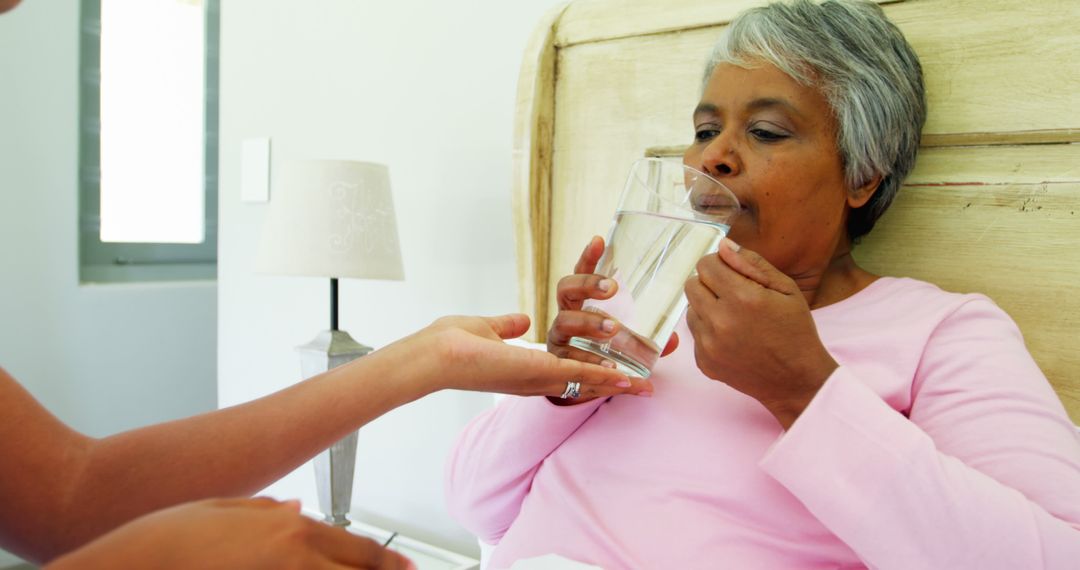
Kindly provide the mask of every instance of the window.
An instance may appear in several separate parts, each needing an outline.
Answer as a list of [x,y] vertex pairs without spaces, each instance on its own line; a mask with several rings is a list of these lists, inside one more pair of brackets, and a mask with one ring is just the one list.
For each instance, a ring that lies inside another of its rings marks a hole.
[[217,97],[219,12],[217,0],[84,0],[82,4],[80,100],[80,281],[85,282],[114,282],[213,279],[216,275],[217,217]]

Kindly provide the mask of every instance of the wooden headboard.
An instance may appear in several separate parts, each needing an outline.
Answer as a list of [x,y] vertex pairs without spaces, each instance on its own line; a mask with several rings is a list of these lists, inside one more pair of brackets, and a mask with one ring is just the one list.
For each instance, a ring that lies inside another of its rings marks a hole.
[[[890,210],[854,252],[859,263],[874,273],[922,278],[951,291],[987,293],[1019,323],[1030,349],[1064,401],[1074,421],[1080,421],[1080,144],[1080,0],[889,0],[879,2],[919,53],[926,77],[929,111],[919,162]],[[692,137],[691,113],[697,102],[705,60],[722,27],[744,8],[764,3],[759,0],[577,0],[550,13],[536,30],[521,71],[516,116],[514,201],[521,310],[534,318],[534,340],[540,341],[555,312],[552,291],[558,278],[570,271],[590,235],[605,233],[629,164],[643,155],[678,156]]]

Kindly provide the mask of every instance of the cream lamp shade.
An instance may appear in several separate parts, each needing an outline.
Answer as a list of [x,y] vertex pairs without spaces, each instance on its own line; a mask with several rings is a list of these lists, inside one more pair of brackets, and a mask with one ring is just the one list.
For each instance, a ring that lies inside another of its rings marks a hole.
[[312,160],[287,163],[282,167],[280,183],[274,192],[254,268],[260,273],[345,278],[400,280],[404,277],[387,166],[380,164],[356,161]]
[[[386,166],[365,162],[318,160],[287,163],[282,168],[263,230],[255,265],[257,272],[330,278],[330,330],[319,333],[315,339],[299,348],[303,377],[308,378],[370,353],[372,349],[357,342],[346,332],[338,328],[338,278],[403,280],[403,271],[388,173]],[[349,526],[358,434],[354,431],[318,455],[314,461],[320,509],[330,525]]]

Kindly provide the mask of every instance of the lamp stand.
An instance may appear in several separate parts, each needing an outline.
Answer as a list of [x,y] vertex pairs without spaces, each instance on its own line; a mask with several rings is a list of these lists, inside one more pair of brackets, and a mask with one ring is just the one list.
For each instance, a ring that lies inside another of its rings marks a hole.
[[[351,499],[355,468],[358,432],[354,431],[319,454],[314,460],[319,507],[327,522],[336,526],[347,526],[351,523],[347,516],[351,508]],[[346,332],[337,329],[337,279],[331,279],[331,330],[321,332],[310,342],[297,348],[300,354],[302,374],[305,379],[324,372],[370,353],[373,349],[357,342]]]

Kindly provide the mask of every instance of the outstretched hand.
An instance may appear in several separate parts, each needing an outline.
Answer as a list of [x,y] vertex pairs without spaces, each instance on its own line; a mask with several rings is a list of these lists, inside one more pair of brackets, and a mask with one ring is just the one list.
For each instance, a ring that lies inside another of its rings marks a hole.
[[441,318],[417,334],[431,336],[444,363],[441,373],[447,388],[526,395],[560,396],[570,381],[580,382],[580,397],[604,397],[624,393],[636,393],[646,389],[647,381],[627,376],[609,367],[558,357],[549,353],[510,345],[502,341],[518,337],[529,330],[530,319],[524,314],[510,314],[494,317],[453,316]]

